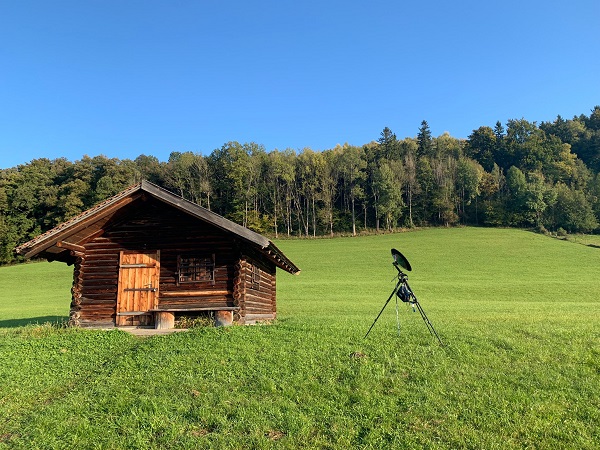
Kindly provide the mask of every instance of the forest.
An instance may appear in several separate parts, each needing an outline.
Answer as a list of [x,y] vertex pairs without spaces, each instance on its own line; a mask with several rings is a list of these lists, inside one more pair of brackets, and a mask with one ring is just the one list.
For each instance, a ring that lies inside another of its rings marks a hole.
[[422,122],[415,137],[398,138],[387,126],[373,142],[358,146],[345,144],[321,151],[288,149],[267,151],[262,144],[229,142],[207,155],[191,152],[172,152],[166,162],[144,153],[133,160],[85,156],[74,162],[62,158],[51,160],[43,158],[12,168],[0,170],[0,265],[18,261],[14,247],[78,214],[99,202],[144,179],[152,182],[258,232],[277,237],[289,236],[310,237],[392,231],[399,228],[464,225],[504,227],[523,227],[560,234],[600,232],[600,106],[595,106],[589,114],[537,124],[521,118],[477,128],[465,139],[457,139],[446,133],[434,138],[426,120]]

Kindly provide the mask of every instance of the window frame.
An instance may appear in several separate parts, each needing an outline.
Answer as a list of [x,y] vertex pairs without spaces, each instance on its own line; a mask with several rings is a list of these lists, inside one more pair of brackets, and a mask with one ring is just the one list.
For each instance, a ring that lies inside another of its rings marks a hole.
[[251,279],[251,285],[252,289],[259,290],[260,288],[260,280],[261,278],[260,267],[255,263],[252,264]]
[[216,267],[215,260],[215,254],[208,255],[196,254],[179,254],[177,257],[177,268],[176,273],[177,281],[177,285],[183,285],[197,283],[209,283],[213,285],[215,284],[215,271]]

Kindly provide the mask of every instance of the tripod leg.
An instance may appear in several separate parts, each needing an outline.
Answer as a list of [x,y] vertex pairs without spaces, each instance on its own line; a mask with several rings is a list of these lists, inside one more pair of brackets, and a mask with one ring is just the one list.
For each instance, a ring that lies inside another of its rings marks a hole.
[[431,335],[437,338],[437,339],[442,347],[444,345],[443,344],[436,331],[431,323],[427,317],[423,309],[417,299],[414,296],[415,303]]
[[366,334],[363,339],[366,339],[370,332],[381,315],[389,302],[397,291],[400,282],[398,282],[387,300],[383,306],[381,310],[375,319],[373,323]]
[[398,336],[400,336],[400,328],[399,313],[399,309],[398,298],[396,295],[396,303],[395,308],[396,316],[397,328]]
[[444,346],[436,331],[424,311],[409,285],[408,286],[408,282],[405,282],[408,289],[412,298],[420,313],[422,318],[426,325],[431,335],[437,338],[441,346]]

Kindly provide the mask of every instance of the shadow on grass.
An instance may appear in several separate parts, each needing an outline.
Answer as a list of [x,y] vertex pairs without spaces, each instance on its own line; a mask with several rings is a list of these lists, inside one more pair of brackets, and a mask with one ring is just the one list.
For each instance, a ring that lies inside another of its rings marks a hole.
[[41,325],[45,323],[49,323],[56,324],[60,325],[68,321],[68,316],[42,316],[38,317],[17,319],[0,320],[0,328],[8,328],[19,327],[33,324],[36,325]]

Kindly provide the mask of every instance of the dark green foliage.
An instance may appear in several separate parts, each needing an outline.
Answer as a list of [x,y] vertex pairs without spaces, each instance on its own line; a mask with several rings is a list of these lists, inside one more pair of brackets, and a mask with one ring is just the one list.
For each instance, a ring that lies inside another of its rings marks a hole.
[[378,147],[378,152],[377,156],[380,158],[391,159],[400,159],[402,155],[401,154],[400,144],[395,134],[386,126],[381,133],[380,137],[377,141],[379,145]]
[[418,156],[432,156],[434,147],[431,132],[428,124],[426,120],[423,120],[417,136],[418,150]]
[[385,127],[377,140],[360,147],[346,144],[319,152],[307,148],[297,152],[290,149],[267,152],[263,146],[255,143],[228,142],[207,156],[192,152],[172,152],[167,162],[142,154],[133,161],[84,156],[80,161],[38,159],[17,167],[0,171],[0,264],[14,262],[13,248],[137,182],[146,179],[256,231],[281,236],[311,236],[391,230],[401,227],[464,224],[535,227],[540,230],[597,231],[600,218],[600,107],[595,107],[589,116],[582,115],[567,121],[560,116],[553,122],[538,124],[522,119],[509,120],[505,128],[499,121],[493,127],[477,127],[465,141],[446,134],[433,138],[427,121],[422,121],[417,137],[400,140],[390,128]]
[[493,130],[489,127],[481,127],[474,131],[468,138],[467,146],[465,150],[466,156],[474,159],[480,163],[487,172],[491,171],[496,161],[494,157],[496,146],[497,146],[496,137]]
[[597,228],[598,224],[592,208],[583,191],[570,189],[565,185],[560,183],[555,186],[555,192],[556,198],[553,216],[556,224],[570,232],[588,232]]

